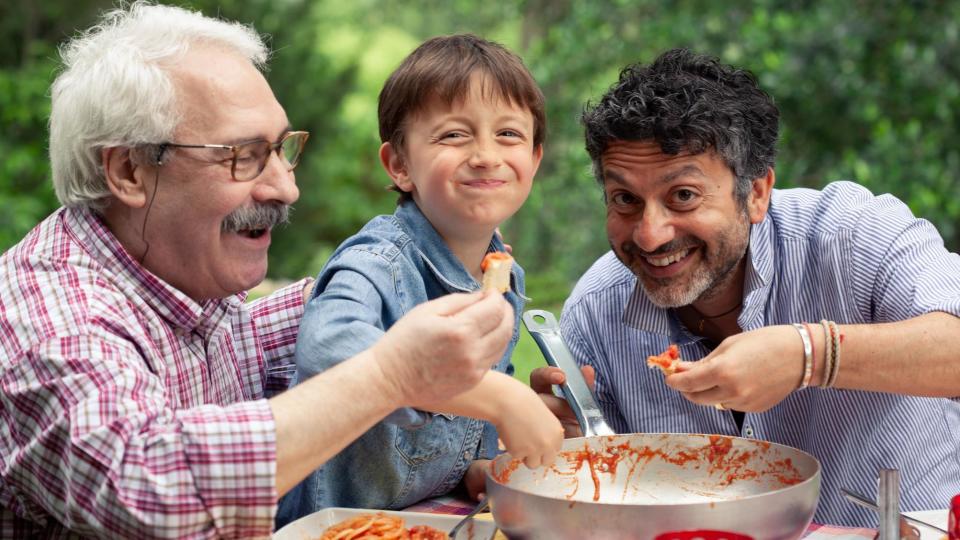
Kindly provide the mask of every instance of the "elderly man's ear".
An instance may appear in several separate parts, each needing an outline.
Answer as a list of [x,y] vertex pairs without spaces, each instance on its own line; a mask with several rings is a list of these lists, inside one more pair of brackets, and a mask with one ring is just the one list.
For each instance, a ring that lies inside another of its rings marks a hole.
[[108,188],[116,199],[124,205],[133,208],[142,208],[146,205],[147,193],[145,182],[148,177],[148,173],[152,173],[156,164],[146,165],[134,155],[134,150],[125,147],[104,148],[101,152],[101,159]]

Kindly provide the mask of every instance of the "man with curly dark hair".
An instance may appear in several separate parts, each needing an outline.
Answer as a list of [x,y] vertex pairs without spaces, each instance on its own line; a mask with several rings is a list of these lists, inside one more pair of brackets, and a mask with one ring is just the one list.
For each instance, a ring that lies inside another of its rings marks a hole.
[[[824,467],[816,522],[867,526],[876,524],[876,517],[842,500],[841,485],[875,497],[880,468],[900,469],[902,510],[942,509],[960,488],[960,368],[960,256],[946,250],[937,231],[890,194],[877,196],[851,181],[830,183],[822,189],[773,189],[779,110],[750,73],[685,50],[670,50],[648,65],[629,65],[599,102],[585,109],[586,146],[604,194],[611,251],[599,259],[580,280],[564,307],[561,332],[580,364],[595,372],[595,389],[606,418],[618,432],[701,432],[758,438],[799,448],[816,456]],[[677,373],[663,377],[644,360],[677,343],[682,357]],[[542,391],[561,377],[552,367],[534,373],[533,385]]]

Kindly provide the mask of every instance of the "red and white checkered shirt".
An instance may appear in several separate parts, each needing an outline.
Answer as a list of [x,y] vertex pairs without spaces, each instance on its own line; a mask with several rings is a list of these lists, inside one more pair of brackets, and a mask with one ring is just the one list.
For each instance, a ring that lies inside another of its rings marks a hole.
[[256,302],[244,305],[242,296],[197,303],[147,271],[131,258],[101,221],[87,210],[59,209],[0,258],[0,538],[95,536],[115,538],[174,537],[178,538],[267,537],[273,528],[276,500],[275,425],[266,398],[286,387],[293,373],[292,354],[302,310],[302,281]]

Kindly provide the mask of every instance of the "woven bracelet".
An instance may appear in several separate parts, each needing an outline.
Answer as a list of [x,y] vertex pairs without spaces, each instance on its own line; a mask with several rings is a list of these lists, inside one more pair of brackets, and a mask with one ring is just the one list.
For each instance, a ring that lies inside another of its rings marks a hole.
[[820,322],[824,335],[824,364],[823,377],[821,383],[821,388],[829,388],[829,379],[833,366],[832,356],[833,342],[831,338],[829,325],[827,320],[823,319]]

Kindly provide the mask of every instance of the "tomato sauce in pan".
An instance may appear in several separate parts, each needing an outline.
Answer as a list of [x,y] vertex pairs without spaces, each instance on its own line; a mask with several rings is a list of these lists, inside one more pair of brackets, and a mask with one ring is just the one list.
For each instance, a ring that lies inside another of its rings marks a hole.
[[[766,452],[771,445],[764,441],[757,441],[757,449],[734,449],[732,438],[719,435],[709,435],[707,444],[701,447],[670,451],[646,446],[636,447],[626,442],[608,446],[599,451],[591,449],[585,442],[583,449],[561,452],[560,457],[567,462],[567,467],[563,472],[552,464],[551,472],[573,477],[585,466],[589,468],[594,490],[592,499],[598,502],[600,498],[600,475],[608,474],[615,477],[618,468],[626,457],[630,468],[626,477],[631,477],[638,466],[658,459],[682,467],[699,468],[706,465],[706,474],[721,477],[720,486],[730,485],[735,482],[765,477],[773,478],[784,487],[801,483],[804,479],[789,458],[771,461],[764,460],[758,453]],[[493,474],[494,479],[501,484],[507,484],[521,462],[512,459],[503,469]],[[570,500],[576,493],[576,489],[566,497]],[[752,468],[759,465],[760,469]]]

